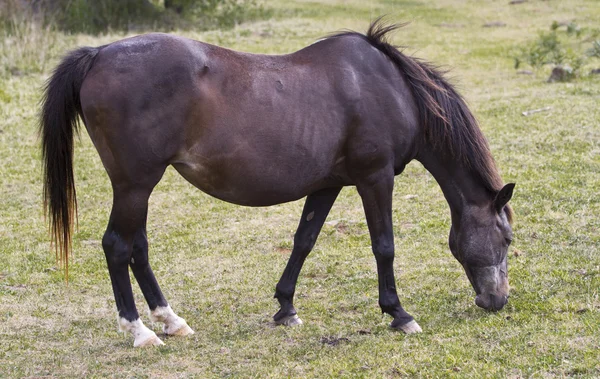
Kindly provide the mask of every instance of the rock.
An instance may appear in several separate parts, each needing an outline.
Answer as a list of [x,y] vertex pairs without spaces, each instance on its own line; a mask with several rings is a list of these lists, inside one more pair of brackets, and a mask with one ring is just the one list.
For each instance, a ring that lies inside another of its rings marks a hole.
[[466,25],[462,24],[456,23],[449,23],[443,22],[437,25],[440,27],[447,28],[462,28]]
[[11,75],[19,77],[24,75],[24,72],[17,67],[11,67],[10,70]]
[[336,346],[341,343],[344,342],[348,343],[351,341],[347,338],[343,337],[339,338],[333,337],[323,337],[319,340],[322,344],[326,344],[332,346]]
[[491,21],[493,22],[488,22],[483,25],[483,27],[487,28],[496,27],[505,27],[506,25],[507,24],[501,21]]
[[558,66],[554,67],[550,76],[548,80],[549,83],[558,82],[564,82],[569,80],[573,78],[575,75],[572,68],[570,66],[566,65],[564,66]]

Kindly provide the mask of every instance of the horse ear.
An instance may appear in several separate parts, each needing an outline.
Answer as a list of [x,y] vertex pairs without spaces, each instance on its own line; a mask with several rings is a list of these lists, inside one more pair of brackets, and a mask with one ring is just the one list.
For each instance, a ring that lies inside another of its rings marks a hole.
[[494,200],[494,207],[499,214],[501,210],[508,202],[511,199],[515,185],[515,183],[509,183],[504,186],[497,194]]

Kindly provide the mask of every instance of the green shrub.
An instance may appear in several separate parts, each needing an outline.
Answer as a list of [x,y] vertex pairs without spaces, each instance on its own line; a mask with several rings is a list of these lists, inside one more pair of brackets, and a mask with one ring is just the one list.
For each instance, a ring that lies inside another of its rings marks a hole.
[[56,0],[52,6],[51,12],[53,19],[57,24],[60,29],[71,32],[79,32],[95,34],[105,32],[111,29],[124,30],[138,29],[143,26],[150,24],[158,18],[160,14],[159,10],[151,3],[146,0],[96,0],[92,1],[88,0]]
[[20,19],[34,20],[70,33],[83,33],[96,34],[105,33],[111,30],[121,31],[158,30],[170,30],[176,27],[182,28],[207,29],[233,26],[250,18],[257,18],[264,14],[264,9],[259,5],[257,0],[50,0],[42,1],[0,0],[0,19],[5,29],[11,29],[14,16]]
[[170,29],[174,27],[192,27],[196,29],[204,29],[224,27],[230,27],[245,20],[255,14],[261,9],[255,0],[110,0],[53,0],[49,8],[55,22],[63,30],[71,32],[81,32],[95,34],[106,32],[112,29],[125,31],[145,29]]
[[19,75],[41,72],[45,70],[52,52],[57,46],[58,37],[52,26],[42,22],[42,14],[37,10],[20,6],[17,1],[8,1],[2,4],[0,22],[0,76]]
[[48,0],[44,1],[0,0],[0,77],[45,72],[53,58],[63,53],[68,43],[68,34],[81,32],[94,34],[103,33],[113,30],[126,31],[149,29],[154,30],[169,30],[176,26],[203,29],[223,27],[230,27],[249,18],[262,16],[262,9],[255,0],[149,0]]
[[598,35],[598,31],[582,29],[576,24],[572,22],[568,24],[561,24],[554,22],[551,26],[549,32],[540,32],[537,39],[519,48],[514,56],[515,68],[518,69],[521,65],[525,64],[534,69],[539,69],[547,64],[553,67],[563,67],[568,74],[564,76],[564,80],[571,80],[581,75],[580,71],[589,57],[600,57],[600,41],[593,42],[592,47],[585,51],[585,44],[594,36]]
[[193,21],[200,29],[206,29],[216,27],[231,27],[264,11],[255,0],[165,0],[164,4],[166,9],[172,10],[177,13],[182,15],[187,19]]
[[586,54],[589,56],[587,57],[599,58],[600,60],[600,40],[596,40],[592,42],[592,47],[589,48],[586,52]]

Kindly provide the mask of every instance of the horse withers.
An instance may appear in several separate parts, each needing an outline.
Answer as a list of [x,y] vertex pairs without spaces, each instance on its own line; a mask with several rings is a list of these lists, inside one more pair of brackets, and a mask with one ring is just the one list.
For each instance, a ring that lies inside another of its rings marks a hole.
[[489,310],[500,310],[508,299],[507,252],[511,239],[511,210],[508,204],[515,184],[502,185],[486,141],[463,99],[434,67],[407,56],[387,42],[387,35],[399,25],[386,25],[379,20],[372,23],[366,35],[350,32],[333,35],[294,53],[277,56],[246,54],[180,37],[153,33],[121,40],[105,46],[76,49],[63,59],[47,83],[41,116],[42,147],[45,171],[44,198],[59,256],[67,269],[76,204],[73,170],[73,136],[80,116],[99,154],[113,187],[113,207],[102,242],[116,301],[120,327],[134,335],[134,346],[163,344],[161,340],[139,319],[128,274],[131,269],[145,297],[153,320],[163,322],[166,335],[185,335],[193,332],[184,319],[174,313],[160,289],[148,261],[146,222],[149,196],[169,164],[197,188],[224,201],[247,206],[267,206],[306,198],[290,258],[274,293],[281,306],[273,320],[282,325],[300,324],[293,302],[298,275],[342,186],[355,186],[361,196],[378,270],[380,308],[394,318],[390,326],[408,333],[421,332],[419,325],[401,306],[396,290],[393,266],[392,192],[395,178],[413,158],[421,162],[438,182],[450,207],[452,223],[449,241],[451,251],[462,265],[476,292],[476,305]]

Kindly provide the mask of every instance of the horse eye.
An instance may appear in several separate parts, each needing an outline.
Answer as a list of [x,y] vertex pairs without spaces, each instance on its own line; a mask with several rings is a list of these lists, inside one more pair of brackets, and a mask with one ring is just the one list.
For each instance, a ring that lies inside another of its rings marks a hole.
[[505,238],[506,243],[509,245],[512,243],[512,238]]

